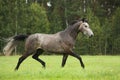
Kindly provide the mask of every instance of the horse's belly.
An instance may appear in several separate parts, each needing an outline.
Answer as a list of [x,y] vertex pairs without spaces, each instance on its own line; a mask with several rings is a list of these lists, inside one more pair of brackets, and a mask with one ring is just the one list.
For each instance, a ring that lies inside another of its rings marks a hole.
[[47,45],[43,48],[45,51],[58,53],[63,53],[64,51],[64,50],[60,45],[56,45],[52,44],[54,45]]
[[55,53],[64,53],[64,50],[63,49],[53,48],[51,49],[45,49],[45,51]]

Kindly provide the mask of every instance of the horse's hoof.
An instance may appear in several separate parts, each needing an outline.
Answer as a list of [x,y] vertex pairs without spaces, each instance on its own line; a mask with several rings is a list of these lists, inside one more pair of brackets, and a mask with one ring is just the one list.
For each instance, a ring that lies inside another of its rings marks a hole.
[[81,65],[83,69],[85,68],[84,64]]
[[41,67],[45,69],[46,68],[46,64],[45,63],[41,64],[44,66]]
[[14,71],[18,71],[17,67],[16,69],[15,67]]

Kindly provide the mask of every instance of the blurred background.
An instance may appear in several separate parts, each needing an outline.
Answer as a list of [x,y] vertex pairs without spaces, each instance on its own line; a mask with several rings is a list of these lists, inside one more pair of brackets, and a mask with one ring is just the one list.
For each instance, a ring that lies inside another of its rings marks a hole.
[[[120,1],[118,0],[0,0],[0,52],[2,56],[2,50],[6,43],[8,38],[17,35],[22,34],[33,33],[31,34],[38,33],[47,33],[51,34],[63,30],[68,26],[71,21],[82,18],[84,17],[88,19],[88,22],[95,35],[93,38],[89,39],[84,36],[80,33],[78,37],[76,42],[75,49],[76,53],[80,54],[89,55],[119,55],[120,53]],[[24,42],[18,46],[13,53],[13,55],[18,54],[22,54],[24,50]]]

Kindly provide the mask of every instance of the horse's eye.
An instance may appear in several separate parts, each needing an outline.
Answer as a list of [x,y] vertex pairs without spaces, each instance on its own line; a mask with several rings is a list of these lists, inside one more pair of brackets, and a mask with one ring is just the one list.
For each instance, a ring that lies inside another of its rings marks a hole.
[[85,27],[87,27],[86,25]]

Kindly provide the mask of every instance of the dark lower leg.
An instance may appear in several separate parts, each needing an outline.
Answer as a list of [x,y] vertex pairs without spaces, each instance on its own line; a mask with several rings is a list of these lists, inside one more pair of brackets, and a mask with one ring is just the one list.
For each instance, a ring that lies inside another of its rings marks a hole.
[[62,64],[61,66],[64,67],[64,66],[66,63],[66,62],[68,55],[64,54],[63,53]]
[[70,55],[78,59],[79,59],[80,63],[83,69],[85,67],[81,57],[77,54],[76,55],[73,51]]
[[20,65],[27,57],[21,56],[19,59],[16,67],[15,70],[19,70],[18,69]]
[[45,62],[38,58],[40,54],[41,55],[43,52],[43,50],[42,49],[38,49],[34,55],[31,57],[41,63],[44,68],[45,66]]

